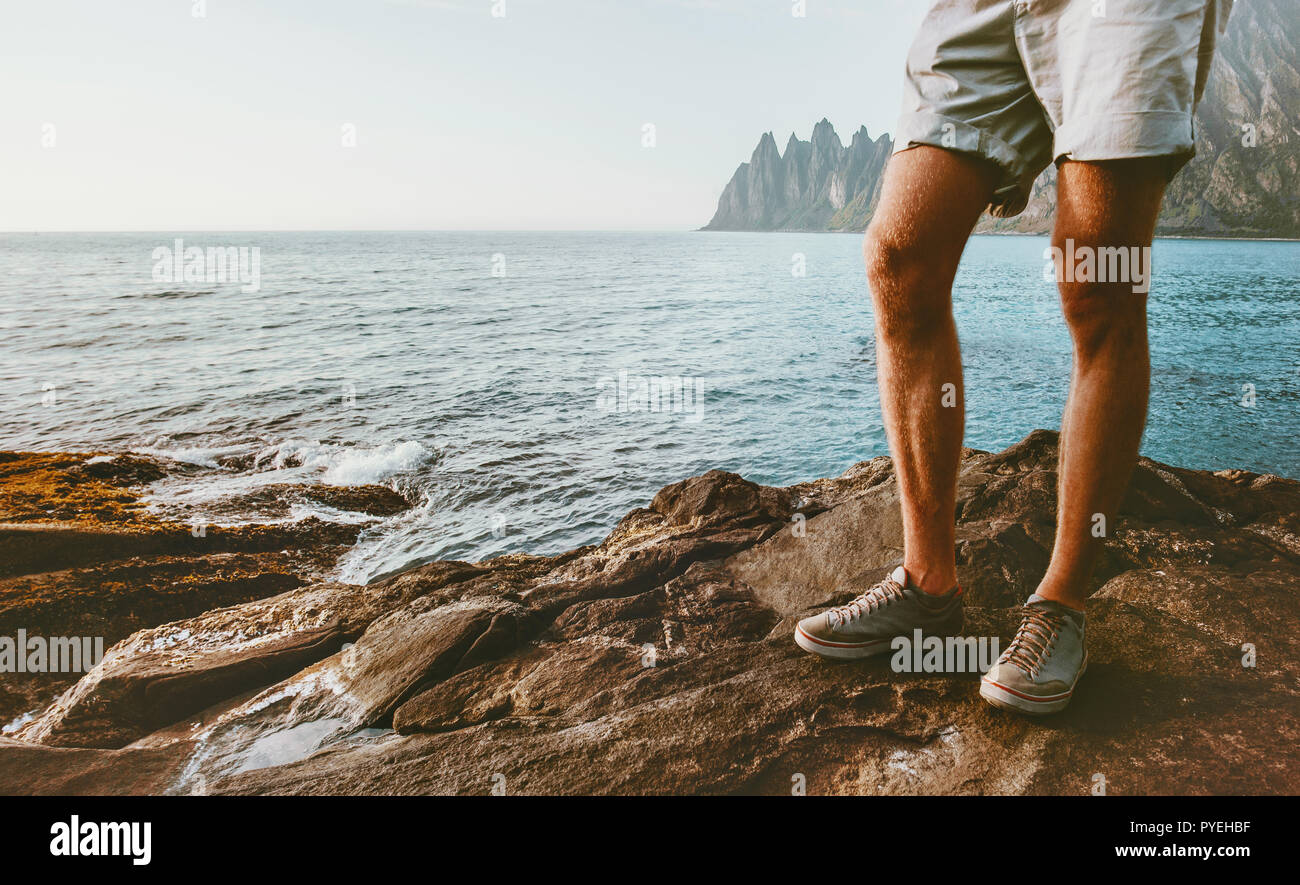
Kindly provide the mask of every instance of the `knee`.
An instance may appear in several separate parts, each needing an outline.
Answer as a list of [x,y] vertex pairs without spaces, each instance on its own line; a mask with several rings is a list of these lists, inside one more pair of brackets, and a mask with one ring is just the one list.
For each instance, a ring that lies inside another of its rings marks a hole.
[[872,225],[867,229],[863,242],[863,256],[868,281],[874,297],[893,289],[912,289],[917,287],[925,273],[927,265],[923,248],[915,239]]
[[926,254],[926,250],[917,240],[873,227],[869,227],[863,242],[863,255],[867,279],[875,310],[878,333],[885,338],[900,339],[923,337],[950,320],[951,279],[945,280],[937,269],[934,257]]
[[1060,287],[1062,311],[1078,355],[1085,359],[1108,348],[1119,347],[1127,348],[1145,342],[1147,333],[1145,296],[1132,291],[1132,287],[1093,283],[1062,283]]
[[1097,227],[1071,225],[1054,231],[1053,246],[1063,315],[1074,342],[1077,354],[1086,357],[1105,348],[1143,343],[1146,338],[1146,300],[1150,285],[1151,264],[1149,242],[1134,232],[1105,226]]

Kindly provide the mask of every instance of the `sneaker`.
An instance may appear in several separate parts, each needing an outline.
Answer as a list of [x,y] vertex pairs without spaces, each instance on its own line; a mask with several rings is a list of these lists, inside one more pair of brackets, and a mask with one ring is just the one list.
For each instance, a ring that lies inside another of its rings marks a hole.
[[900,566],[887,578],[847,604],[801,620],[795,628],[795,641],[802,649],[827,658],[844,659],[860,659],[890,651],[891,641],[898,636],[911,637],[918,627],[926,635],[950,636],[960,633],[963,621],[962,589],[958,586],[942,596],[932,596],[908,582],[906,571]]
[[1085,617],[1083,613],[1033,594],[1022,608],[1022,622],[1012,642],[981,680],[980,695],[997,707],[1033,715],[1043,715],[1058,712],[1068,706],[1078,681],[1086,669],[1087,656],[1084,644]]

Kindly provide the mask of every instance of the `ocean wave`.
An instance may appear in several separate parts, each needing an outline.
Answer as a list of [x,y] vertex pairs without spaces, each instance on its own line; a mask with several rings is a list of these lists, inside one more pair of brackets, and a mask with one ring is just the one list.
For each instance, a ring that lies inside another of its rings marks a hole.
[[175,449],[157,445],[134,447],[130,449],[131,453],[151,456],[186,464],[215,469],[223,467],[228,459],[247,454],[250,448],[249,444],[208,447],[188,447]]
[[416,441],[406,441],[364,448],[327,446],[300,448],[292,454],[306,468],[325,468],[320,480],[325,484],[339,486],[356,486],[382,483],[395,476],[418,468],[429,459],[431,453],[424,445]]
[[294,487],[387,485],[405,495],[421,485],[417,474],[435,452],[416,440],[370,445],[348,445],[299,440],[290,440],[270,445],[253,444],[176,448],[155,445],[131,450],[209,469],[195,473],[191,471],[169,475],[151,484],[144,499],[154,513],[163,517],[227,527],[248,524],[292,524],[312,518],[335,524],[383,524],[386,518],[334,507],[297,491]]
[[320,473],[318,480],[326,485],[349,486],[380,484],[395,476],[418,468],[429,460],[432,453],[423,443],[412,440],[368,446],[297,440],[288,440],[259,448],[250,443],[176,448],[159,445],[132,447],[131,452],[201,467],[261,473],[269,471],[278,472],[300,467],[307,474]]

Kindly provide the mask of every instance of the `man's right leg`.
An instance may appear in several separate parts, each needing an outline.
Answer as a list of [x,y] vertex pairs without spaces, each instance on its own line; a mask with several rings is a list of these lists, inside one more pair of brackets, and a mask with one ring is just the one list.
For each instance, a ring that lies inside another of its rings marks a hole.
[[969,234],[992,196],[999,174],[994,164],[980,158],[923,145],[893,155],[886,169],[879,206],[868,228],[863,250],[875,310],[879,386],[884,424],[900,487],[904,533],[904,567],[910,582],[931,594],[944,594],[956,585],[955,540],[955,495],[964,425],[964,398],[961,359],[951,300],[951,286]]
[[900,484],[905,535],[905,564],[892,574],[845,605],[802,619],[795,627],[795,642],[807,651],[829,658],[856,659],[889,652],[894,636],[911,636],[916,628],[931,636],[954,636],[962,627],[963,607],[955,576],[955,489],[964,419],[961,361],[951,307],[951,286],[968,235],[992,195],[998,174],[990,162],[923,145],[893,155],[886,170],[881,200],[866,237],[864,252],[875,308],[880,392],[886,429]]

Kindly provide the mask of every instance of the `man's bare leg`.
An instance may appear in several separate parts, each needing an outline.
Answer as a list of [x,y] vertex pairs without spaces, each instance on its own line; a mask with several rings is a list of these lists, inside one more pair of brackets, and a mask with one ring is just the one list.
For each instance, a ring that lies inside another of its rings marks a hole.
[[[1134,292],[1133,281],[1112,282],[1060,282],[1063,311],[1074,343],[1073,374],[1060,437],[1057,533],[1050,565],[1037,592],[1040,596],[1082,611],[1091,574],[1102,549],[1105,534],[1113,525],[1139,451],[1148,405],[1149,365],[1145,292]],[[1058,209],[1052,244],[1063,250],[1071,239],[1074,250],[1119,247],[1144,249],[1150,246],[1166,182],[1165,162],[1159,158],[1098,163],[1065,162],[1058,172]]]
[[918,147],[893,155],[886,170],[881,199],[864,241],[866,269],[875,307],[879,386],[885,425],[899,483],[904,528],[905,574],[898,570],[845,605],[804,618],[795,626],[794,641],[803,649],[827,659],[860,659],[890,651],[893,638],[919,630],[930,636],[951,636],[961,630],[963,605],[956,583],[954,529],[956,480],[964,421],[961,360],[951,306],[951,285],[969,233],[993,193],[997,172],[989,162],[936,148]]
[[864,257],[875,309],[879,385],[884,423],[899,482],[904,529],[905,565],[910,581],[932,595],[946,593],[956,584],[955,541],[955,490],[964,426],[964,402],[961,358],[951,302],[951,286],[969,233],[993,194],[998,171],[987,161],[922,145],[893,156],[886,170],[881,199],[865,238]]

